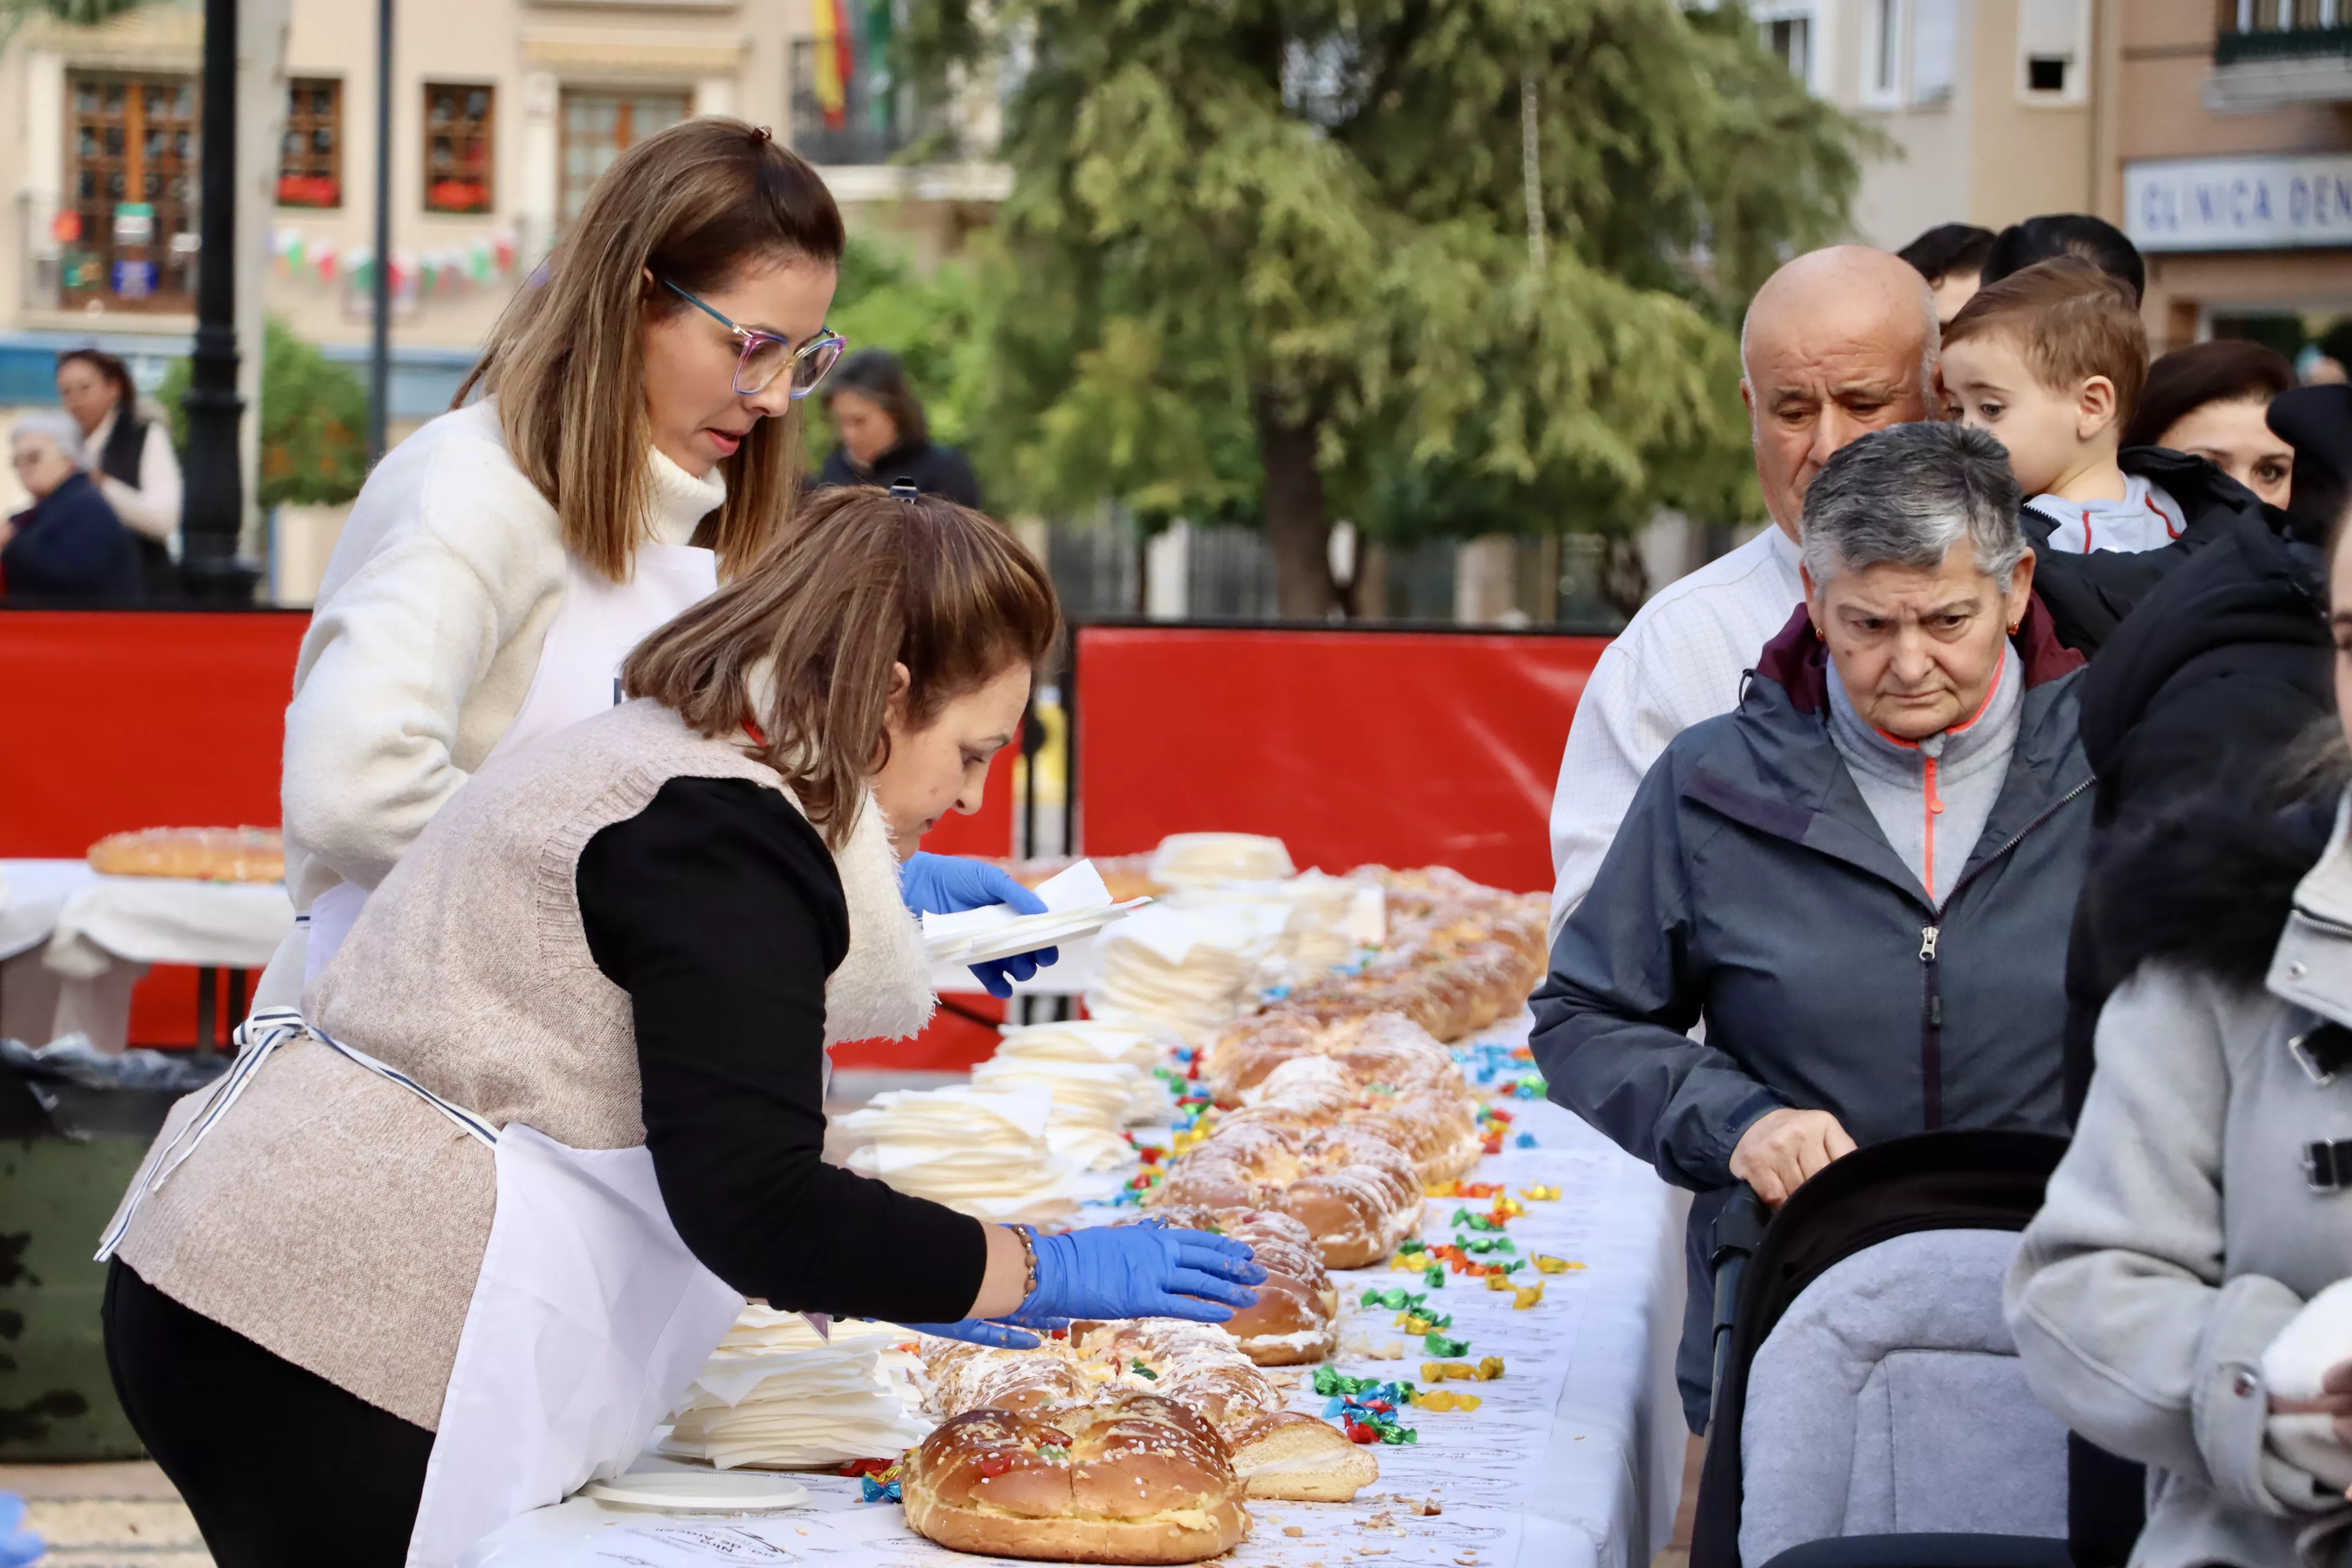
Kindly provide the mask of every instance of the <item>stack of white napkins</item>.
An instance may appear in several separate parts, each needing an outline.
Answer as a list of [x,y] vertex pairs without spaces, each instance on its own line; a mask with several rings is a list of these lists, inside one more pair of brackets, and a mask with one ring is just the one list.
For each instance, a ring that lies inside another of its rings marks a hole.
[[1128,1126],[1165,1124],[1171,1110],[1169,1094],[1153,1071],[1173,1047],[1181,1043],[1172,1033],[1124,1026],[1094,1020],[1073,1020],[1003,1028],[1000,1043],[989,1065],[1014,1064],[1053,1070],[1067,1068],[1122,1067],[1133,1069],[1132,1087],[1121,1121]]
[[1081,859],[1033,889],[1047,907],[1043,914],[1021,915],[1005,903],[950,913],[924,913],[921,920],[928,958],[936,963],[967,964],[1034,951],[1097,931],[1151,900],[1145,897],[1117,903],[1092,862]]
[[1097,942],[1096,977],[1085,998],[1088,1013],[1097,1019],[1130,1027],[1165,1026],[1196,1047],[1255,1001],[1259,986],[1271,977],[1290,910],[1280,903],[1234,903],[1183,910],[1162,906],[1140,911],[1105,934]]
[[1268,904],[1287,911],[1277,952],[1290,972],[1280,978],[1296,983],[1348,962],[1360,947],[1379,944],[1384,933],[1384,894],[1378,881],[1333,877],[1311,868],[1299,876],[1276,880],[1254,880],[1188,885],[1174,892],[1166,902],[1181,910],[1208,909],[1229,904]]
[[1080,1161],[1054,1151],[1050,1135],[1055,1097],[1046,1085],[1027,1084],[998,1089],[961,1085],[877,1094],[867,1106],[836,1120],[835,1126],[857,1142],[846,1157],[848,1169],[883,1181],[900,1192],[930,1199],[987,1221],[1040,1223],[1066,1216],[1089,1198],[1107,1197],[1117,1183],[1088,1174]]
[[1168,836],[1158,847],[1149,866],[1151,880],[1174,888],[1225,881],[1281,879],[1292,877],[1296,870],[1283,840],[1275,837],[1231,833],[1187,833]]
[[1052,1153],[1073,1160],[1081,1169],[1100,1172],[1124,1167],[1135,1158],[1133,1149],[1120,1134],[1129,1110],[1149,1076],[1125,1062],[1093,1063],[999,1058],[976,1065],[971,1079],[976,1088],[992,1090],[1044,1089],[1053,1100],[1045,1136]]
[[800,1468],[834,1466],[856,1458],[890,1458],[923,1440],[933,1425],[920,1414],[919,1360],[911,1352],[892,1348],[912,1341],[910,1331],[894,1325],[849,1321],[833,1321],[829,1343],[803,1317],[754,1305],[747,1307],[689,1388],[660,1450],[670,1457],[705,1461],[718,1468]]

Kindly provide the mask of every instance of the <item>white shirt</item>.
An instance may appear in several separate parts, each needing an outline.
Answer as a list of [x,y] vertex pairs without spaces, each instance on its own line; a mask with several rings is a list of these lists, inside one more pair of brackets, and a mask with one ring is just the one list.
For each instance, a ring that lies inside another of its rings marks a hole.
[[175,560],[179,555],[179,535],[183,500],[183,478],[163,418],[148,419],[141,449],[140,482],[137,488],[100,473],[98,464],[122,413],[119,405],[85,440],[87,467],[121,521],[135,531],[167,545]]
[[1736,709],[1745,673],[1754,667],[1765,644],[1782,629],[1803,596],[1796,543],[1776,523],[1729,553],[1666,586],[1649,601],[1602,653],[1580,696],[1565,747],[1549,826],[1556,880],[1549,930],[1553,938],[1588,891],[1642,779],[1673,738],[1685,728]]
[[2121,500],[2071,501],[2051,494],[2037,496],[2027,504],[2054,523],[2048,547],[2058,552],[2086,554],[2098,551],[2134,552],[2159,548],[2179,538],[2185,527],[2184,513],[2171,496],[2142,476],[2126,475],[2126,496]]

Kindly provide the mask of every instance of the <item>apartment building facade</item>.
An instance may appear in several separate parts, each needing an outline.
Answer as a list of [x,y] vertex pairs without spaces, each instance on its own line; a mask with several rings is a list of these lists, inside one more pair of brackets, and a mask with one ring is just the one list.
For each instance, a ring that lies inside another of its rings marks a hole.
[[[821,165],[856,227],[893,229],[920,251],[949,249],[1001,199],[1009,178],[993,164],[904,166],[892,161],[918,129],[908,94],[892,92],[881,56],[890,7],[866,0],[396,0],[390,142],[395,418],[407,424],[442,406],[504,300],[575,217],[595,176],[632,142],[690,115],[733,114],[770,126]],[[97,27],[31,23],[0,57],[0,173],[16,198],[0,216],[0,402],[22,400],[58,347],[93,342],[130,353],[145,372],[184,349],[193,322],[201,14],[190,0],[162,0]],[[241,77],[240,262],[261,305],[339,358],[358,359],[371,332],[376,133],[376,8],[371,0],[245,0],[249,46]]]
[[1860,238],[1895,248],[1935,224],[1960,220],[1996,228],[2042,212],[2092,211],[2124,227],[2148,258],[2147,323],[2158,350],[2216,335],[2256,335],[2294,353],[2352,310],[2352,0],[1756,0],[1750,8],[1766,40],[1817,93],[1850,110],[1885,140],[1867,163],[1854,216]]
[[2352,321],[2352,0],[2134,0],[2116,7],[2115,164],[2098,208],[2124,227],[2149,259],[2147,313],[2153,337],[2165,347],[2218,335],[2258,337],[2292,354],[2321,344],[2342,355],[2342,322]]

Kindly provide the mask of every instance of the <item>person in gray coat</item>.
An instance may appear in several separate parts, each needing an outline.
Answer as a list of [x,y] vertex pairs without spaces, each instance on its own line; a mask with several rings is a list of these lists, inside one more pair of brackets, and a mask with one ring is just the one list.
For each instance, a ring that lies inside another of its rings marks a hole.
[[[2134,1568],[2343,1563],[2352,1543],[2352,816],[2340,752],[2284,808],[2234,780],[2184,804],[2105,852],[2084,902],[2085,924],[2130,970],[2097,1017],[2095,1069],[2073,1142],[2015,1255],[2005,1292],[2006,1315],[2028,1380],[2042,1401],[2092,1443],[2148,1467],[2147,1522],[2130,1559]],[[2352,554],[2336,543],[2331,567],[2337,721],[2352,734]]]
[[1703,1430],[1708,1402],[1710,1312],[1705,1254],[1713,1220],[1739,1182],[1775,1205],[1827,1162],[1860,1145],[1943,1127],[2062,1131],[2063,963],[2088,850],[2091,773],[2077,740],[2076,654],[2059,646],[2031,587],[2034,557],[2016,522],[2018,490],[1998,444],[1959,426],[1919,423],[1866,435],[1832,457],[1805,497],[1802,554],[1807,602],[1760,655],[1738,710],[1680,734],[1647,776],[1588,897],[1560,932],[1534,1005],[1533,1049],[1552,1097],[1697,1198],[1688,1226],[1691,1290],[1677,1373],[1691,1429]]

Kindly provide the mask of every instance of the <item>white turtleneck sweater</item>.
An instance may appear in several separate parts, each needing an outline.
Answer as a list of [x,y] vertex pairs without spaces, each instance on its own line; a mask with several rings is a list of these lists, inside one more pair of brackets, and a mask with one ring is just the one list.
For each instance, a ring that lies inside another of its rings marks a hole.
[[[530,688],[547,632],[563,595],[567,563],[557,513],[511,459],[492,403],[486,401],[436,417],[392,450],[369,477],[333,552],[299,657],[286,724],[282,796],[289,889],[298,910],[341,880],[373,889],[512,724]],[[725,500],[718,472],[698,480],[657,452],[648,453],[646,535],[662,543],[688,544],[701,519]]]

